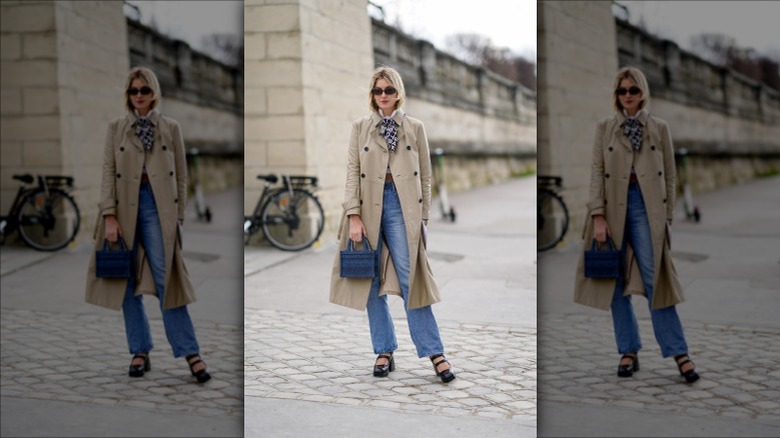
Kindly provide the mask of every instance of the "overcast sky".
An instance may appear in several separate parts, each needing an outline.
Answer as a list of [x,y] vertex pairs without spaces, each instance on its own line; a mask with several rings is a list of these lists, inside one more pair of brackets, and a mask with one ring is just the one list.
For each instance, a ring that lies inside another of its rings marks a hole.
[[445,48],[445,37],[458,33],[475,33],[488,36],[497,47],[507,47],[517,54],[535,59],[537,39],[536,1],[530,0],[372,0],[373,3],[382,7],[385,13],[385,21],[392,25],[400,23],[402,29],[418,38],[428,40],[439,48]]
[[734,37],[740,47],[753,48],[761,54],[780,56],[780,2],[776,1],[625,1],[618,1],[629,9],[631,23],[637,24],[642,17],[648,31],[661,37],[675,41],[682,47],[690,49],[691,36],[703,33],[719,33]]

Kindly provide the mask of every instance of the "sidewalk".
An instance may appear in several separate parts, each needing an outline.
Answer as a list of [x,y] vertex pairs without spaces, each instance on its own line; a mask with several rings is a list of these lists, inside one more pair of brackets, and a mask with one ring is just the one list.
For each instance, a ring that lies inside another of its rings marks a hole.
[[183,253],[199,300],[188,308],[193,319],[202,354],[212,373],[212,380],[202,385],[195,383],[183,359],[174,359],[164,333],[157,298],[144,298],[156,348],[151,354],[152,369],[141,379],[127,377],[129,361],[121,313],[84,303],[85,274],[92,249],[89,234],[69,248],[53,253],[38,252],[23,246],[3,246],[0,250],[0,313],[1,317],[0,390],[1,436],[241,436],[243,429],[243,376],[241,365],[243,356],[242,283],[241,266],[244,255],[240,219],[243,191],[239,187],[206,198],[214,213],[213,223],[198,222],[193,207],[187,208]]
[[678,202],[672,242],[673,256],[687,301],[678,307],[691,354],[702,377],[700,381],[686,386],[671,359],[662,359],[652,331],[646,299],[635,296],[634,304],[644,344],[641,355],[641,370],[631,378],[617,378],[616,370],[619,357],[615,350],[611,314],[573,303],[573,284],[577,260],[581,248],[580,244],[545,252],[539,256],[539,360],[540,436],[780,436],[780,351],[777,347],[780,336],[780,272],[777,267],[780,256],[780,204],[777,193],[780,188],[780,178],[774,177],[695,196],[695,201],[703,214],[700,224],[685,221],[682,202]]
[[401,299],[389,297],[400,347],[395,353],[397,369],[387,378],[377,379],[370,374],[374,361],[365,313],[328,303],[330,271],[336,251],[335,240],[301,253],[285,253],[266,247],[248,247],[245,258],[245,433],[247,437],[274,436],[361,437],[387,430],[397,436],[445,436],[536,437],[536,319],[535,180],[532,176],[450,197],[459,215],[455,224],[442,221],[435,201],[429,231],[429,259],[442,295],[442,302],[433,306],[439,324],[447,355],[458,378],[446,386],[439,381],[428,359],[418,359],[409,335]]

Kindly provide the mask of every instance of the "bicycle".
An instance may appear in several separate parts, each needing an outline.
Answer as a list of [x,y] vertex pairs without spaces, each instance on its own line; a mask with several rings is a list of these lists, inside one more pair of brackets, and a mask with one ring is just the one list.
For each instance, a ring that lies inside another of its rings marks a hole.
[[568,210],[562,198],[552,187],[562,187],[562,178],[551,176],[537,176],[538,187],[537,198],[537,250],[541,252],[554,247],[562,240],[568,228],[569,220]]
[[271,245],[279,249],[287,251],[299,251],[309,247],[317,241],[323,230],[325,217],[323,209],[317,198],[312,192],[317,189],[318,177],[282,175],[283,187],[270,188],[272,184],[276,184],[280,179],[274,174],[269,175],[257,175],[257,179],[264,180],[264,188],[251,216],[244,216],[244,244],[248,245],[252,236],[262,229],[264,235]]
[[[4,244],[7,236],[17,230],[23,241],[29,246],[40,251],[55,251],[65,247],[74,240],[78,232],[80,224],[80,213],[75,200],[65,190],[73,187],[73,177],[49,175],[35,177],[30,174],[13,175],[13,179],[20,181],[20,186],[7,216],[0,216],[0,235]],[[34,188],[26,187],[37,180],[38,185]]]

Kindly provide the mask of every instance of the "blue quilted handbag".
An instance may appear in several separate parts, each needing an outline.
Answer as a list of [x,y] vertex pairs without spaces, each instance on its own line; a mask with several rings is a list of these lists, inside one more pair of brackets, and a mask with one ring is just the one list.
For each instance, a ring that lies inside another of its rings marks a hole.
[[127,248],[123,239],[120,236],[118,242],[118,249],[114,250],[110,249],[108,240],[104,238],[103,249],[96,251],[95,259],[96,265],[96,277],[101,278],[130,278],[132,271],[132,251]]
[[607,248],[602,250],[598,249],[597,241],[593,238],[591,249],[585,251],[584,258],[584,276],[587,278],[618,278],[620,266],[620,251],[615,248],[611,237],[607,243]]
[[340,276],[344,278],[373,278],[378,273],[379,261],[379,251],[372,249],[370,243],[364,236],[362,242],[362,250],[355,250],[353,241],[349,238],[346,250],[340,251]]

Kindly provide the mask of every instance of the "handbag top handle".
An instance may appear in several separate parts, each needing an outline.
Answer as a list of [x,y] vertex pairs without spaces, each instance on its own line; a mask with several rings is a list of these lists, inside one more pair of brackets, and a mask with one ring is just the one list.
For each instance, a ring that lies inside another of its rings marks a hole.
[[[614,246],[614,242],[610,236],[607,241],[607,247],[606,249],[611,251],[615,250]],[[594,251],[598,249],[598,242],[595,238],[592,240],[591,251]]]
[[[372,251],[372,248],[369,241],[368,240],[365,235],[362,238],[363,250]],[[349,237],[348,242],[347,249],[350,251],[355,251],[354,246],[354,241],[350,238]]]
[[[118,250],[127,251],[127,248],[125,243],[122,237],[118,235],[118,243],[119,245]],[[103,249],[103,251],[109,250],[110,248],[108,239],[104,238]]]

